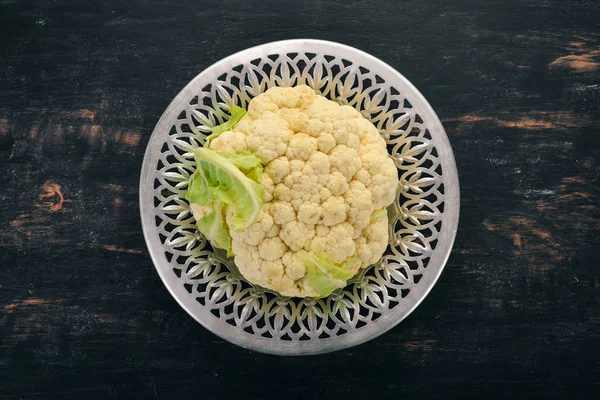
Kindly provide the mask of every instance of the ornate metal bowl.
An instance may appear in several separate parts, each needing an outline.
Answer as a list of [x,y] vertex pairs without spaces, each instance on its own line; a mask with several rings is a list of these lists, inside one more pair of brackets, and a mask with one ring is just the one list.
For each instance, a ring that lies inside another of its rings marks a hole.
[[[400,322],[418,306],[438,279],[449,255],[456,234],[459,212],[459,186],[454,158],[446,133],[432,108],[412,84],[398,72],[373,56],[345,45],[319,40],[289,40],[266,44],[245,50],[223,59],[200,73],[176,96],[157,123],[146,150],[140,181],[140,202],[143,231],[154,264],[166,287],[185,310],[206,328],[232,343],[261,352],[283,355],[302,355],[328,352],[360,344],[385,332]],[[198,231],[184,197],[189,177],[195,167],[191,150],[203,144],[212,127],[221,123],[230,107],[235,104],[246,107],[253,97],[273,86],[293,86],[305,83],[332,100],[355,107],[379,129],[396,164],[400,183],[397,200],[389,209],[389,245],[381,260],[352,279],[347,286],[322,299],[301,299],[284,297],[249,283],[239,274],[233,260],[214,250]]]

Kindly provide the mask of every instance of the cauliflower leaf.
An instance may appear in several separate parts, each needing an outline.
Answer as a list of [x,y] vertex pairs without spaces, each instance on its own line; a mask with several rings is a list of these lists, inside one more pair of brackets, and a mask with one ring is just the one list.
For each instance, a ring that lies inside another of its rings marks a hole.
[[373,221],[376,221],[381,219],[387,216],[387,209],[383,208],[374,212],[371,217],[372,222]]
[[305,265],[307,269],[307,276],[309,285],[313,287],[323,297],[330,295],[336,289],[346,286],[347,280],[353,277],[354,273],[351,269],[356,260],[352,259],[344,265],[340,266],[336,265],[329,261],[312,253],[301,250],[296,253],[298,257]]
[[186,196],[186,200],[191,203],[195,203],[201,206],[211,206],[215,202],[221,202],[234,208],[234,216],[230,226],[236,230],[243,230],[253,223],[258,217],[262,204],[262,186],[246,176],[232,161],[215,151],[205,148],[199,148],[194,151],[194,156],[197,163],[197,170],[192,176]]
[[260,180],[263,169],[260,159],[253,154],[247,151],[239,153],[225,153],[219,152],[219,155],[229,160],[245,174],[249,178],[258,183],[260,183]]
[[191,205],[192,212],[196,221],[198,228],[214,247],[220,248],[226,250],[228,257],[234,256],[231,249],[231,240],[232,240],[226,225],[224,213],[225,211],[224,204],[220,202],[216,202],[212,207],[202,207],[197,204],[193,203]]
[[219,125],[212,128],[212,134],[207,137],[205,146],[209,146],[210,142],[218,137],[224,132],[232,130],[239,121],[243,118],[247,111],[243,108],[235,105],[230,108],[230,118],[225,122]]

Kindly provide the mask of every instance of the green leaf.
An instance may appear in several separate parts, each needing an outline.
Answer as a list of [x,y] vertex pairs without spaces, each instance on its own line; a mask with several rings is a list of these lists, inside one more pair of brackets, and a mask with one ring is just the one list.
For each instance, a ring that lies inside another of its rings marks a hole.
[[320,296],[323,297],[330,295],[335,290],[345,286],[348,279],[352,278],[354,274],[351,270],[356,261],[354,258],[350,260],[342,266],[337,265],[327,260],[312,253],[301,250],[296,253],[307,268],[307,276],[309,285],[319,292]]
[[246,113],[246,110],[238,106],[235,105],[230,108],[230,118],[225,122],[219,125],[212,128],[212,134],[207,137],[205,147],[208,147],[211,141],[218,137],[224,132],[232,130],[239,121],[243,118]]
[[218,152],[218,154],[222,156],[230,161],[237,167],[249,178],[258,183],[260,183],[260,180],[263,169],[260,159],[253,154],[247,151],[235,154]]
[[227,250],[227,255],[231,257],[233,254],[231,250],[231,237],[225,221],[225,209],[224,204],[220,202],[215,202],[212,207],[202,207],[196,204],[191,204],[191,208],[197,224],[198,229],[211,243],[215,247]]
[[387,216],[387,209],[383,208],[384,209],[377,210],[373,213],[371,219],[372,221],[376,221],[381,219]]
[[[186,200],[191,203],[195,203],[203,207],[212,206],[214,202],[221,202],[233,207],[235,211],[231,226],[234,230],[243,230],[255,221],[262,205],[262,189],[261,185],[249,178],[228,158],[215,151],[205,148],[199,148],[194,151],[194,156],[197,163],[197,169],[190,180],[188,192],[186,194]],[[244,161],[244,165],[250,165],[249,161]]]
[[197,171],[190,177],[188,185],[188,189],[186,193],[185,198],[190,204],[194,203],[198,205],[205,206],[211,205],[212,201],[211,195],[208,184],[205,175]]

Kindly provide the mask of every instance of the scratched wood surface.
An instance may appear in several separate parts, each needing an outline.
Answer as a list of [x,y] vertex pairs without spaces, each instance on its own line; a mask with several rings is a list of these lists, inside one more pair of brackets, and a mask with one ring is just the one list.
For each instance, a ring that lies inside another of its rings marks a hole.
[[[370,398],[376,396],[464,397],[597,398],[600,379],[600,3],[593,1],[450,2],[334,1],[281,2],[275,1],[188,2],[130,1],[0,1],[0,398],[166,398],[195,396],[202,399],[255,398]],[[441,279],[424,303],[403,323],[377,339],[356,348],[318,357],[281,358],[253,353],[224,342],[193,321],[170,296],[155,271],[143,242],[138,209],[138,179],[145,145],[158,118],[176,93],[203,68],[236,51],[271,40],[308,37],[339,41],[368,51],[403,72],[428,98],[445,125],[457,159],[462,196],[460,225],[455,247]]]

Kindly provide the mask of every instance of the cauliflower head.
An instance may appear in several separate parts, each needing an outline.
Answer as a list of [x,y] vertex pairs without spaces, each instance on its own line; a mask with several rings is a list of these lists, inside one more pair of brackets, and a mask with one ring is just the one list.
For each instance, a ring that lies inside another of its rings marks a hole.
[[340,287],[361,268],[369,266],[381,257],[388,243],[388,219],[385,210],[395,199],[398,180],[396,167],[387,152],[385,142],[374,125],[352,107],[340,105],[317,94],[307,86],[271,88],[251,101],[246,114],[240,117],[236,110],[236,121],[212,136],[207,147],[222,155],[252,154],[263,167],[253,176],[261,186],[262,206],[241,230],[239,204],[226,203],[221,213],[231,236],[230,250],[240,271],[249,281],[288,296],[323,296]]

